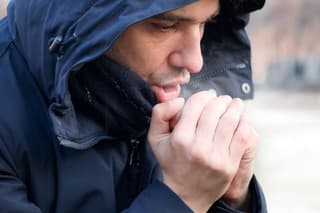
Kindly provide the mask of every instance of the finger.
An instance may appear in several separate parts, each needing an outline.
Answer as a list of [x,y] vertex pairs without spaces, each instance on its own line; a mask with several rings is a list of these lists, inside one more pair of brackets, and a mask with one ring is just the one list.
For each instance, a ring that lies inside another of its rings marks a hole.
[[248,146],[251,142],[255,143],[256,142],[251,140],[256,140],[254,135],[253,134],[253,130],[247,119],[248,118],[244,115],[243,114],[240,121],[238,126],[230,144],[229,151],[230,156],[233,162],[235,162],[239,163],[243,156],[245,151],[249,149],[249,146]]
[[242,100],[236,98],[232,100],[227,109],[221,117],[217,125],[217,126],[214,137],[213,138],[214,149],[216,149],[220,151],[225,151],[226,155],[228,153],[230,144],[234,134],[239,124],[240,120],[241,117],[244,111],[244,104]]
[[173,134],[177,140],[182,142],[193,141],[189,139],[192,139],[194,136],[197,124],[202,111],[207,102],[213,98],[215,98],[215,96],[212,92],[208,91],[204,91],[196,94],[190,97],[185,104],[183,109],[179,120],[176,125],[174,131],[173,129]]
[[212,140],[214,136],[216,128],[220,118],[226,110],[232,99],[230,96],[220,96],[218,97],[213,99],[209,102],[207,104],[204,108],[201,114],[201,116],[198,123],[196,134],[196,138],[194,146],[194,150],[203,153],[207,152],[211,152],[211,148],[208,147],[212,147]]
[[[164,134],[169,133],[170,129],[170,120],[176,116],[182,109],[184,105],[184,99],[182,98],[176,98],[176,99],[163,103],[158,104],[154,106],[152,113],[150,127],[149,129],[148,136],[149,141],[155,141],[152,139],[159,137]],[[157,141],[159,140],[154,140]]]
[[208,91],[204,91],[197,93],[189,98],[186,103],[183,109],[179,120],[176,126],[177,131],[181,130],[190,132],[194,132],[198,122],[198,120],[203,109],[203,108],[208,101],[215,97],[215,96],[212,92]]

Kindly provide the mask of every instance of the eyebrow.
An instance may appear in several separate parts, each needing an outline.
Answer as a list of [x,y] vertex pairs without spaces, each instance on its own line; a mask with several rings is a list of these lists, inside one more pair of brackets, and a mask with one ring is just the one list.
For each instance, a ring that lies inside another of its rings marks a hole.
[[[198,21],[194,18],[186,16],[176,14],[166,13],[163,13],[156,15],[151,18],[156,19],[168,21],[174,21],[191,22],[196,22]],[[214,13],[208,18],[204,21],[207,22],[213,20],[218,14],[219,16],[219,10],[218,10]]]

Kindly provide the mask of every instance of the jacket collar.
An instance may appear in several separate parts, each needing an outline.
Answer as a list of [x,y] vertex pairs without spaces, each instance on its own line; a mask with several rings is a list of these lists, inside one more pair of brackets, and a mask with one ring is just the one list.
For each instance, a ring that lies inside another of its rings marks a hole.
[[87,149],[103,139],[112,140],[128,140],[137,138],[147,133],[149,125],[152,108],[156,101],[154,96],[148,85],[137,75],[104,56],[102,56],[97,59],[88,63],[75,73],[70,76],[68,100],[72,102],[73,106],[60,116],[55,116],[54,126],[61,144],[62,145],[78,149]]

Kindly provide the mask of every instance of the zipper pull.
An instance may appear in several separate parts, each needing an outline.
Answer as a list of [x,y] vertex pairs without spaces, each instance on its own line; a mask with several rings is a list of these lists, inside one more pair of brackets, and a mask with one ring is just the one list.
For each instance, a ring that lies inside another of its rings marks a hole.
[[139,157],[138,147],[140,143],[140,142],[141,141],[134,139],[130,141],[130,148],[129,165],[132,166],[139,166],[140,156]]

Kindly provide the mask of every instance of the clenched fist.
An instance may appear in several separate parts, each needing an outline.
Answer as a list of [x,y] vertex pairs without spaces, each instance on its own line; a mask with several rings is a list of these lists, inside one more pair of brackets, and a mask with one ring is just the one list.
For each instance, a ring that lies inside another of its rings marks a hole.
[[172,190],[195,212],[206,212],[214,202],[223,197],[228,202],[235,208],[242,208],[248,199],[248,186],[253,173],[253,163],[258,143],[258,139],[257,135],[247,120],[244,115],[244,103],[239,99],[232,99],[228,96],[215,97],[210,91],[204,91],[191,96],[185,103],[183,98],[178,98],[165,103],[158,104],[154,107],[148,137],[149,142],[162,170],[164,178],[164,183]]

